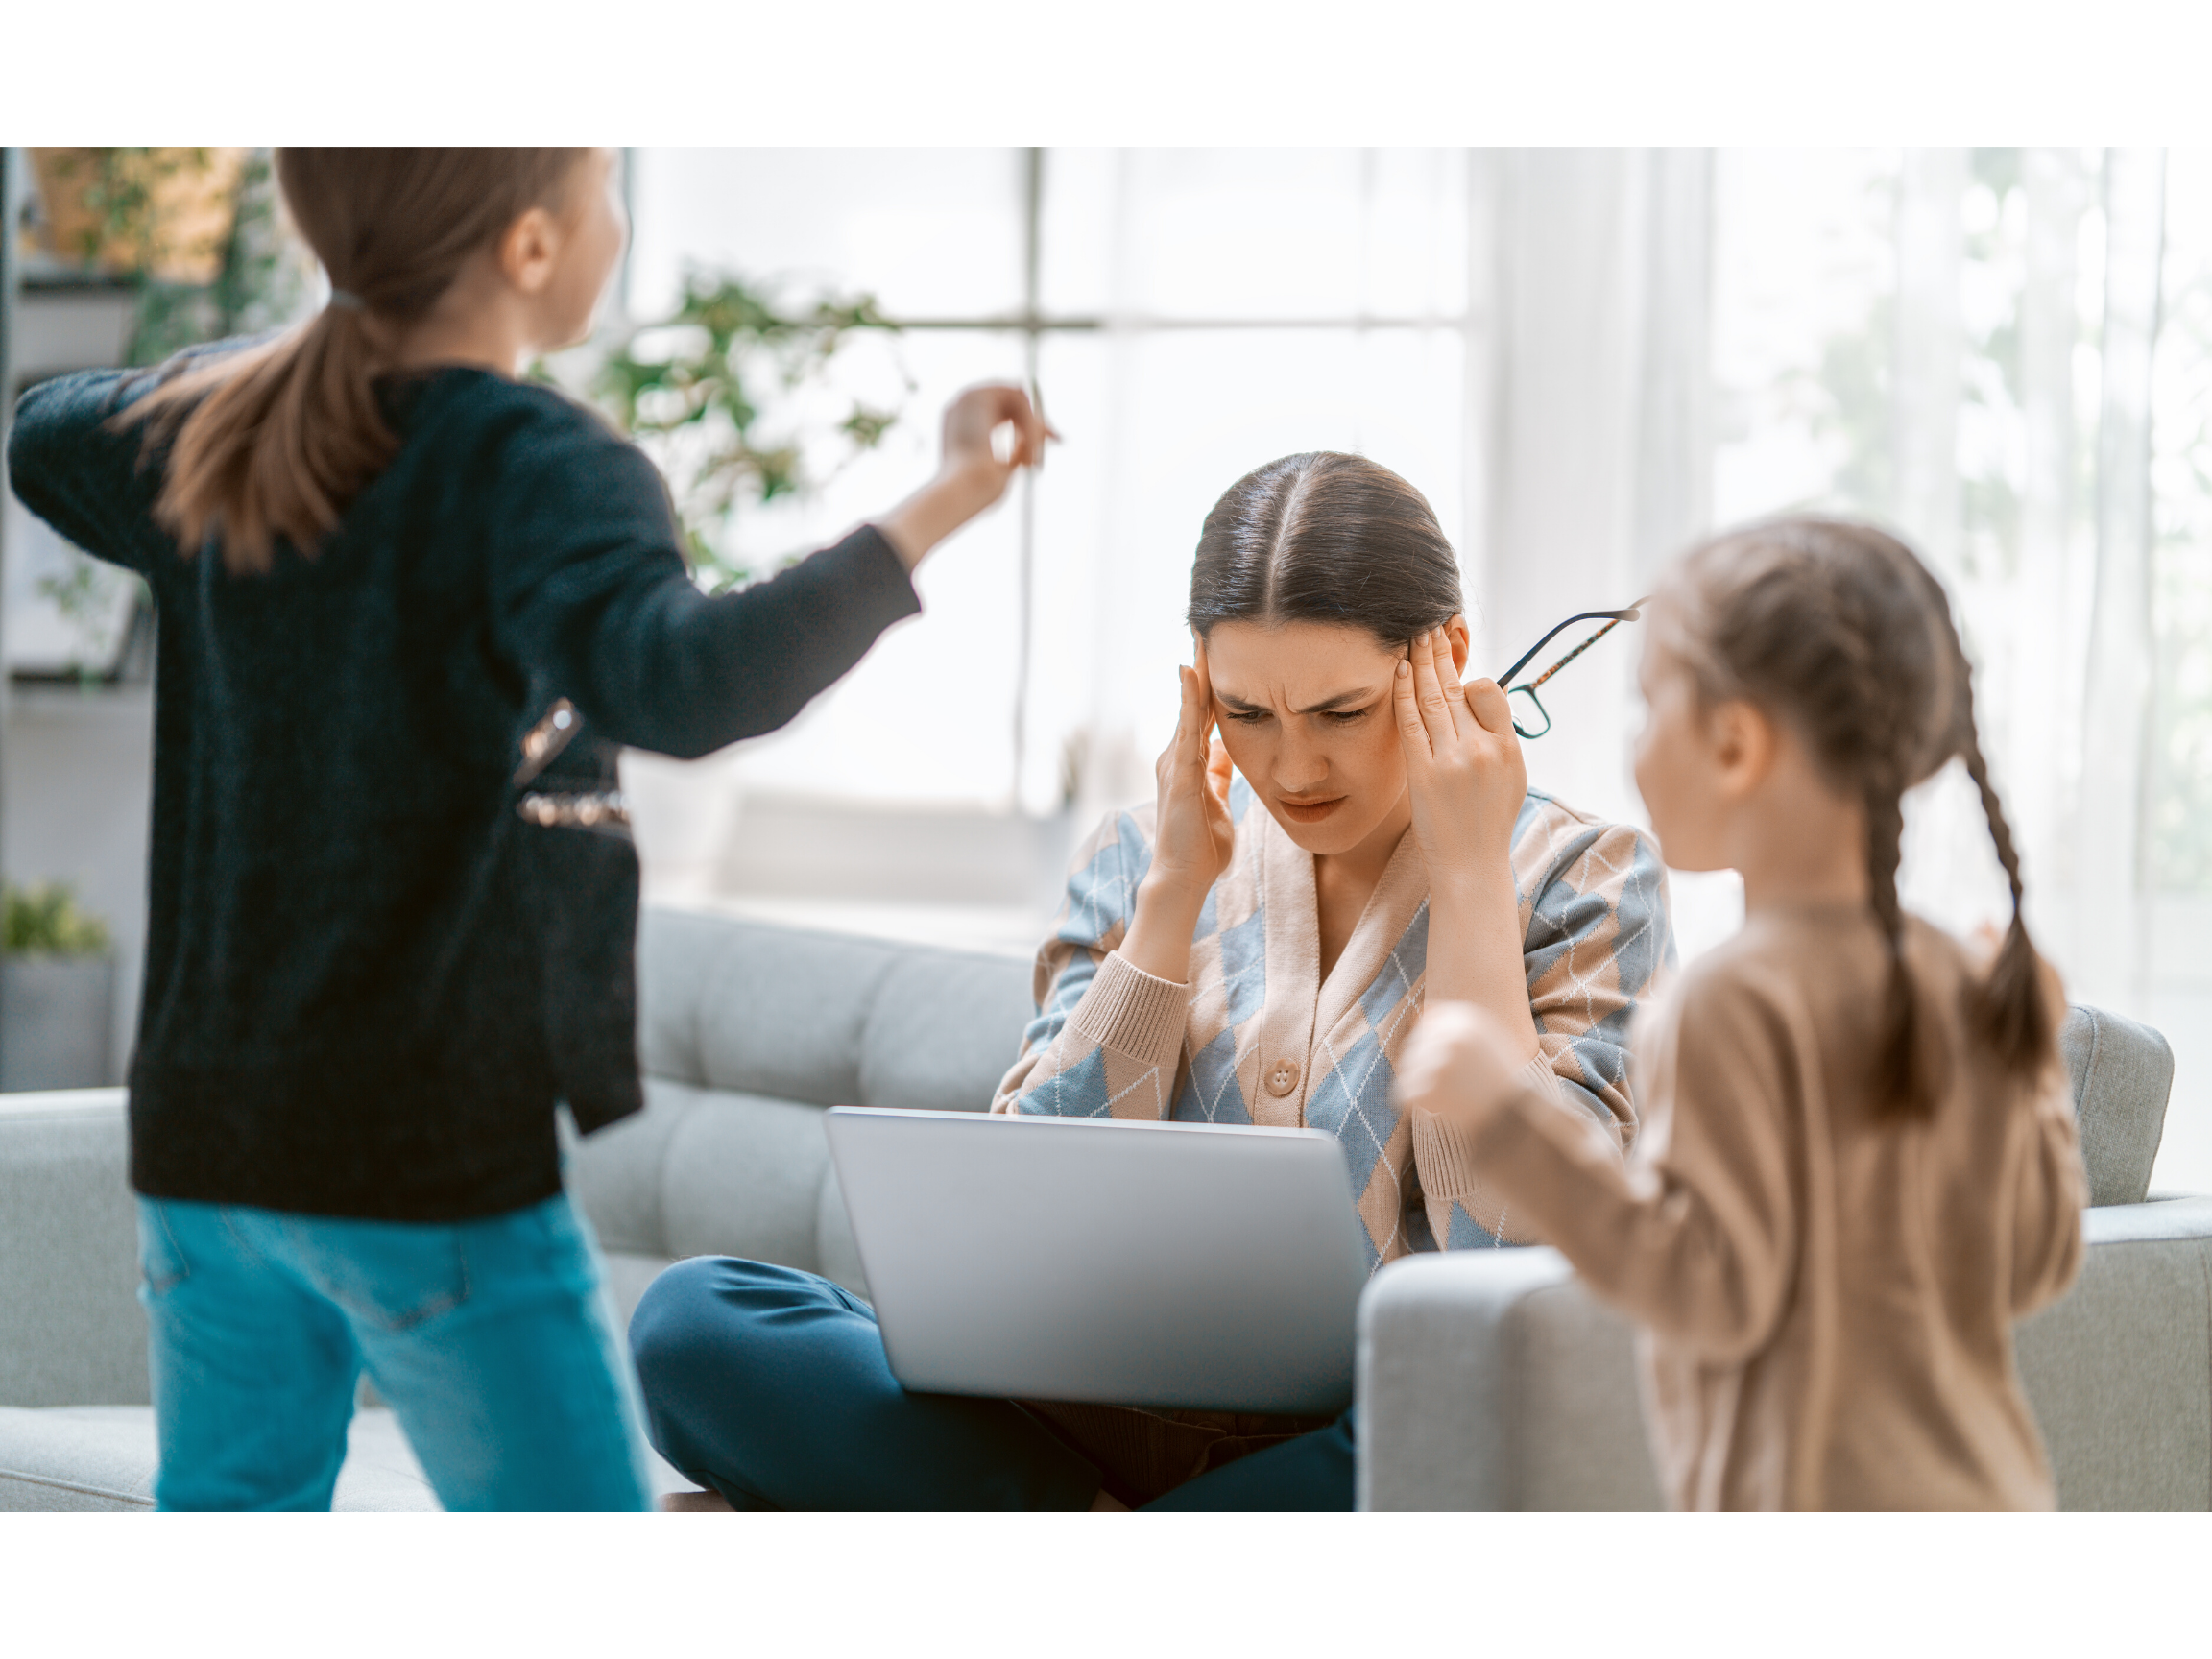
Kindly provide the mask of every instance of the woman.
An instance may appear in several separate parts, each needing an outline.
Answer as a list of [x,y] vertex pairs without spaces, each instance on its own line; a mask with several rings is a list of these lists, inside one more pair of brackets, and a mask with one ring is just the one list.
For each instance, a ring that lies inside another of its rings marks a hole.
[[[1624,1148],[1636,1124],[1626,1087],[1626,1028],[1638,998],[1672,954],[1663,872],[1649,839],[1530,793],[1503,693],[1492,681],[1461,685],[1469,642],[1455,555],[1420,493],[1385,469],[1356,456],[1314,452],[1284,458],[1239,480],[1208,515],[1195,559],[1189,619],[1197,642],[1175,737],[1159,761],[1154,806],[1110,816],[1077,856],[1063,909],[1038,958],[1036,1019],[994,1111],[1323,1127],[1344,1142],[1373,1264],[1414,1251],[1527,1241],[1533,1235],[1485,1192],[1480,1170],[1447,1125],[1401,1118],[1389,1100],[1395,1059],[1426,997],[1478,1003],[1510,1031],[1523,1081],[1586,1110]],[[672,1462],[733,1500],[812,1507],[1165,1506],[1206,1508],[1351,1506],[1351,1424],[907,1395],[895,1383],[865,1305],[812,1274],[709,1258],[671,1268],[647,1294],[631,1327],[656,1442]]]

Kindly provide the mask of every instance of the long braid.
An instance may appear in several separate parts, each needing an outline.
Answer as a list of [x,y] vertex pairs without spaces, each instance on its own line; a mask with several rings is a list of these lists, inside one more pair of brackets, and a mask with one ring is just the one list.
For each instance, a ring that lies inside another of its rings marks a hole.
[[2050,1062],[2056,1036],[2056,1013],[2045,991],[2040,961],[2028,933],[2023,911],[2024,885],[2010,829],[1980,747],[1974,718],[1970,675],[1960,651],[1957,674],[1960,754],[1979,794],[1995,849],[2008,882],[2012,909],[2004,942],[1986,978],[1967,991],[1967,1012],[1976,1036],[1990,1049],[2006,1070],[2017,1078],[2030,1078]]
[[1899,1117],[1925,1118],[1932,1115],[1938,1091],[1927,1061],[1913,982],[1905,955],[1904,921],[1896,885],[1903,831],[1901,791],[1893,778],[1869,782],[1865,792],[1866,855],[1870,903],[1885,938],[1889,959],[1884,999],[1878,1070],[1884,1105]]

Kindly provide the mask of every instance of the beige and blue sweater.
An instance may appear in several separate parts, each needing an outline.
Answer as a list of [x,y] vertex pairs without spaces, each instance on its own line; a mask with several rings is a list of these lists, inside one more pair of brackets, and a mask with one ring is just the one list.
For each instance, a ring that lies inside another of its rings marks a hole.
[[[1110,815],[1077,853],[1062,908],[1036,959],[1037,1015],[992,1105],[995,1112],[1320,1128],[1336,1135],[1345,1149],[1373,1266],[1409,1252],[1532,1239],[1486,1189],[1480,1166],[1452,1131],[1398,1113],[1390,1094],[1396,1058],[1423,1004],[1430,913],[1428,876],[1415,835],[1407,832],[1334,970],[1322,979],[1314,865],[1237,777],[1229,799],[1238,837],[1231,866],[1211,890],[1196,927],[1189,984],[1160,980],[1118,954],[1149,862],[1155,812],[1148,806]],[[1629,826],[1602,823],[1531,791],[1515,825],[1511,852],[1528,991],[1541,1048],[1527,1073],[1534,1088],[1582,1107],[1625,1149],[1638,1121],[1628,1092],[1627,1026],[1639,1000],[1674,960],[1664,870],[1652,841]]]

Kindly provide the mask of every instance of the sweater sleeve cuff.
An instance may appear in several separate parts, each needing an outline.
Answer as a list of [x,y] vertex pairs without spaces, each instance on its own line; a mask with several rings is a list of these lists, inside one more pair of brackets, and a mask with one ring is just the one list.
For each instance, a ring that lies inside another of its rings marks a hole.
[[1162,979],[1133,966],[1117,951],[1107,954],[1092,983],[1070,1017],[1070,1024],[1098,1046],[1137,1059],[1163,1065],[1180,1049],[1189,1005],[1189,986]]
[[[1414,1153],[1424,1191],[1436,1199],[1465,1201],[1480,1191],[1472,1146],[1478,1131],[1456,1121],[1444,1119],[1429,1112],[1411,1113]],[[1548,1055],[1541,1053],[1531,1059],[1515,1074],[1513,1094],[1533,1094],[1548,1103],[1558,1102],[1558,1084]]]

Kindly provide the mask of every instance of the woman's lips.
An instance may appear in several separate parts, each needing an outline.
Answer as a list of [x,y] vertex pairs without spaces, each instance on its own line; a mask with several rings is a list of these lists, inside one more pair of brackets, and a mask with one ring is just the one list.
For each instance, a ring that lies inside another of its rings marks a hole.
[[1294,821],[1302,823],[1318,823],[1334,813],[1349,798],[1343,796],[1312,802],[1299,802],[1285,798],[1278,798],[1279,806]]

